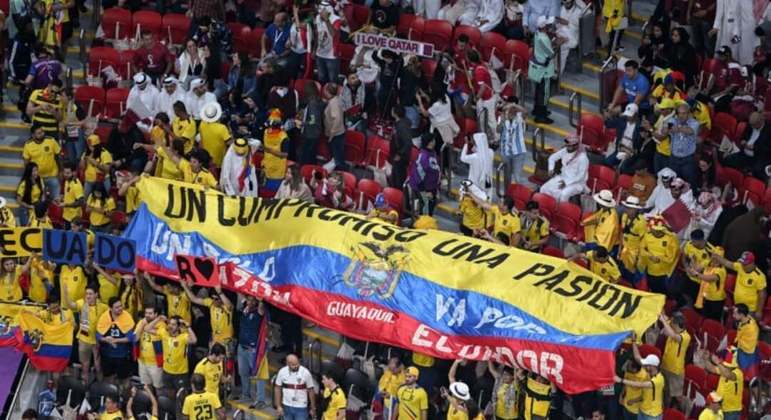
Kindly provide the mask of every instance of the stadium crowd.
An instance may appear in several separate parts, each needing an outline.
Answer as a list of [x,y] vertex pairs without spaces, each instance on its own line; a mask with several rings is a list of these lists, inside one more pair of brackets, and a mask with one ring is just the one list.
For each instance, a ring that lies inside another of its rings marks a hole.
[[[4,257],[0,269],[0,301],[41,304],[38,315],[49,323],[73,322],[72,370],[56,376],[24,419],[47,418],[52,412],[51,389],[82,390],[104,398],[83,411],[91,418],[225,418],[234,400],[259,411],[271,405],[285,419],[342,419],[361,408],[388,419],[557,419],[569,416],[597,419],[747,419],[750,389],[767,400],[766,365],[771,349],[761,336],[771,328],[771,304],[767,301],[769,179],[771,168],[769,65],[771,14],[768,2],[744,0],[661,0],[647,23],[637,55],[623,46],[623,33],[632,15],[624,0],[482,0],[256,1],[104,0],[100,27],[91,46],[84,86],[71,87],[63,59],[87,8],[82,0],[11,1],[4,20],[8,80],[19,87],[18,106],[31,127],[14,209],[0,199],[0,224],[120,234],[142,202],[135,182],[148,175],[202,185],[231,196],[298,198],[403,226],[438,230],[438,203],[457,199],[458,230],[464,235],[571,260],[610,282],[666,295],[668,302],[657,323],[642,337],[632,337],[616,353],[616,385],[570,397],[541,377],[520,369],[485,362],[437,360],[427,355],[372,345],[380,365],[368,382],[372,392],[356,406],[344,368],[330,364],[313,374],[303,364],[303,320],[254,298],[215,288],[198,288],[146,273],[120,274],[90,262],[82,266],[56,265],[35,256],[22,260]],[[633,57],[619,60],[617,87],[600,114],[586,113],[558,151],[543,150],[532,177],[524,169],[533,147],[526,139],[527,121],[549,126],[551,82],[565,70],[585,16],[590,16],[600,51]],[[437,52],[430,58],[355,46],[355,35],[360,32],[432,42]],[[273,373],[268,366],[269,355],[280,355],[286,365]],[[525,107],[524,85],[532,85],[532,108]],[[346,345],[359,354],[365,346],[350,339]],[[501,177],[507,194],[499,198],[495,186]],[[464,178],[456,192],[452,179]]]

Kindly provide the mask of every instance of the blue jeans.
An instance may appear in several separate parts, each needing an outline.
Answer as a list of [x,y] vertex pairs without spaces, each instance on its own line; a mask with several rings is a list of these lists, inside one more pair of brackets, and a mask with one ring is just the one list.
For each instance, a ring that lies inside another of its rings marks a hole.
[[[93,189],[95,182],[90,182],[86,181],[83,185],[84,191],[84,197],[89,197]],[[108,194],[111,187],[110,178],[106,175],[104,179],[102,182]]]
[[407,119],[411,121],[412,127],[413,129],[418,127],[420,120],[420,115],[416,107],[417,106],[405,106],[405,115]]
[[670,169],[674,170],[676,174],[691,185],[694,185],[696,180],[696,162],[693,154],[685,157],[680,157],[670,156],[668,160]]
[[340,72],[340,59],[331,59],[323,58],[316,56],[316,66],[318,70],[319,74],[319,82],[323,84],[331,82],[338,83],[338,76]]
[[668,167],[669,161],[670,156],[665,156],[657,152],[655,153],[654,154],[654,170],[656,174],[662,169],[666,167]]
[[739,420],[740,418],[741,412],[724,412],[724,420]]
[[[251,381],[252,373],[255,369],[256,348],[251,348],[239,345],[237,351],[238,374],[241,381],[241,397],[244,399],[251,399]],[[254,395],[256,402],[265,402],[265,380],[256,380],[256,395]]]
[[638,420],[660,420],[664,417],[662,415],[656,416],[650,416],[646,415],[641,412],[638,415]]
[[283,405],[283,412],[284,410],[283,420],[308,420],[308,412],[307,408],[302,408],[294,407]]
[[29,222],[29,218],[30,210],[29,211],[26,207],[20,206],[19,207],[17,213],[17,226],[27,226]]
[[347,171],[347,164],[345,160],[345,133],[333,137],[330,141],[330,146],[335,165],[336,170]]
[[77,139],[71,138],[67,139],[64,143],[64,148],[67,159],[73,162],[78,162],[83,153],[85,149],[85,136],[82,128],[79,132],[79,136]]
[[49,199],[52,200],[59,198],[60,194],[60,182],[58,176],[49,177],[43,178],[43,180]]

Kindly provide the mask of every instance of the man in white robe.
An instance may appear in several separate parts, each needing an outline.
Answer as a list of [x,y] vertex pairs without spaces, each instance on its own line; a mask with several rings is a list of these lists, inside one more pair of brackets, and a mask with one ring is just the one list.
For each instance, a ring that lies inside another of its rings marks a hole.
[[530,32],[535,32],[538,30],[537,21],[540,16],[551,17],[559,17],[560,8],[560,4],[559,0],[529,0],[524,4],[525,8],[525,12],[523,18],[523,24],[526,30]]
[[586,4],[581,0],[568,0],[563,2],[560,11],[560,16],[557,20],[557,36],[565,41],[560,46],[560,74],[564,73],[567,58],[571,50],[577,48],[580,35],[580,20],[586,10]]
[[560,202],[567,201],[573,196],[581,193],[585,191],[588,178],[589,159],[580,144],[580,140],[576,134],[570,134],[565,140],[565,147],[554,153],[548,158],[548,169],[550,174],[554,173],[556,162],[561,161],[561,170],[559,174],[555,174],[545,183],[540,187],[540,192],[552,196]]
[[258,197],[258,182],[257,173],[258,169],[254,164],[252,158],[253,154],[260,144],[259,140],[254,140],[250,142],[243,138],[237,138],[229,147],[223,160],[220,178],[220,185],[224,193],[229,196]]
[[496,28],[502,20],[504,15],[504,7],[503,0],[481,0],[481,8],[476,24],[481,32],[489,32]]
[[141,72],[133,76],[134,85],[130,90],[127,99],[127,108],[132,111],[138,116],[140,121],[137,125],[141,130],[145,131],[149,130],[149,126],[158,111],[158,105],[159,89],[150,83],[150,78],[145,74]]
[[482,0],[464,0],[464,10],[458,19],[459,23],[463,25],[475,26],[480,12]]
[[172,76],[167,76],[163,81],[163,89],[159,92],[157,112],[165,112],[170,119],[173,119],[175,114],[173,108],[173,104],[178,101],[185,102],[186,93],[179,84],[178,80]]
[[746,0],[717,0],[715,20],[710,34],[717,37],[716,44],[718,48],[725,45],[732,49],[734,59],[742,65],[752,65],[754,48],[759,44],[759,38],[755,35],[756,21],[754,17],[752,4]]
[[207,91],[206,82],[202,79],[198,78],[193,80],[190,84],[190,90],[186,96],[185,104],[189,114],[196,120],[200,120],[200,113],[203,107],[210,102],[217,102],[217,99],[214,93]]

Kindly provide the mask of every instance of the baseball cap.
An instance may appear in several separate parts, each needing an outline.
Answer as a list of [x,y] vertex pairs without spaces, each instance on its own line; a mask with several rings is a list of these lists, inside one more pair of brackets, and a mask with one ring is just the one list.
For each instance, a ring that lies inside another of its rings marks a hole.
[[417,367],[411,366],[407,368],[406,369],[406,374],[408,374],[417,377],[415,378],[419,377],[419,370]]
[[649,355],[642,359],[641,361],[641,365],[644,366],[653,366],[658,367],[660,363],[660,360],[658,356],[654,354],[649,354]]

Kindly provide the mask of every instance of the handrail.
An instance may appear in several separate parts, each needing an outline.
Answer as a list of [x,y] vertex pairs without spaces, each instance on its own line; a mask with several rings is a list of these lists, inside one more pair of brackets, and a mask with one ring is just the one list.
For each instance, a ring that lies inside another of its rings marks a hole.
[[[441,175],[447,174],[447,189],[446,194],[448,197],[451,196],[452,188],[452,178],[453,174],[452,167],[453,158],[454,158],[455,149],[452,143],[444,143],[440,149],[440,169],[441,167],[440,176],[441,181]],[[440,180],[439,190],[441,191],[442,183]],[[445,152],[447,156],[445,160]]]
[[[10,405],[8,405],[9,409],[9,413],[14,412],[14,407],[16,404],[19,397],[20,392],[14,392]],[[20,378],[25,378],[27,372],[29,367],[29,359],[26,357],[24,357],[24,367],[22,372]],[[20,379],[18,386],[20,387],[22,380]],[[19,411],[23,411],[21,408]]]
[[615,73],[616,69],[616,65],[618,61],[617,57],[611,54],[605,61],[601,67],[599,75],[599,95],[598,108],[601,113],[605,107],[613,98],[608,99],[608,92],[606,92],[605,79],[605,75],[611,68]]
[[[573,92],[569,98],[568,111],[569,123],[572,127],[576,128],[578,127],[578,123],[582,114],[582,95],[578,92]],[[577,107],[573,105],[577,103]],[[578,118],[575,118],[577,114]]]
[[[309,360],[309,369],[313,375],[319,378],[321,374],[322,358],[322,346],[321,341],[317,338],[310,342],[308,346]],[[314,353],[314,348],[316,350]]]
[[79,47],[79,59],[81,63],[85,72],[86,68],[87,59],[86,46],[85,33],[85,29],[80,29],[80,36],[78,41]]
[[[506,195],[506,191],[509,185],[505,185],[506,179],[504,169],[505,171],[505,163],[501,162],[495,170],[495,176],[493,177],[494,187],[495,192],[499,199],[503,199]],[[504,185],[503,192],[501,192],[501,185]]]

